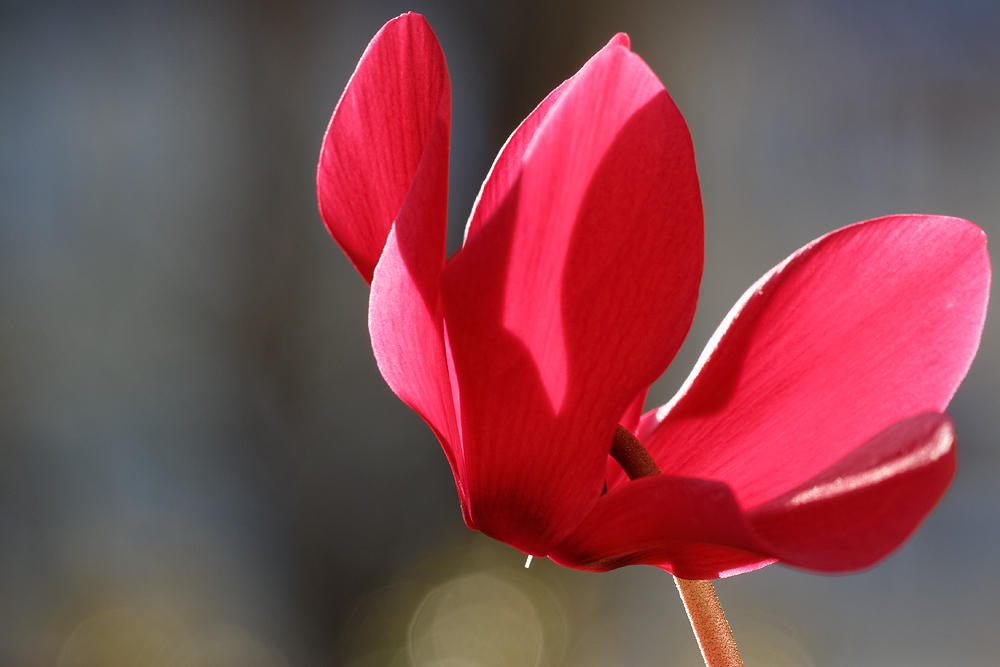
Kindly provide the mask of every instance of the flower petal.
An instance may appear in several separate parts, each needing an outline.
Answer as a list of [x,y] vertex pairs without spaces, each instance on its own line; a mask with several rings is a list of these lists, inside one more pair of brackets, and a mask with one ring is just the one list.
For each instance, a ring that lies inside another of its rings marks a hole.
[[548,555],[556,562],[579,569],[603,571],[631,564],[653,564],[687,579],[711,579],[757,569],[778,560],[792,566],[829,573],[853,571],[869,567],[895,550],[913,533],[943,495],[955,471],[954,428],[948,415],[929,411],[904,420],[885,429],[803,485],[747,513],[742,513],[729,486],[716,481],[659,475],[628,482],[607,493],[574,533]]
[[637,435],[665,473],[718,480],[729,484],[744,510],[763,504],[819,473],[870,436],[902,418],[928,410],[943,411],[967,371],[978,347],[991,278],[983,231],[965,220],[935,216],[893,216],[855,224],[827,235],[801,249],[750,288],[716,332],[684,387],[668,406],[644,416]]
[[[450,132],[450,86],[439,45],[423,18],[409,13],[387,24],[372,41],[333,119],[325,148],[338,151],[337,174],[344,189],[335,194],[346,199],[357,197],[356,210],[348,209],[343,227],[354,233],[370,222],[369,231],[389,218],[385,238],[377,245],[371,236],[363,239],[361,254],[351,259],[364,275],[366,262],[377,260],[371,281],[369,328],[376,364],[391,389],[430,425],[443,446],[455,477],[466,520],[471,524],[464,480],[464,461],[452,375],[449,368],[439,282],[445,259],[449,136]],[[350,141],[331,144],[330,137],[345,107],[344,133]],[[363,170],[374,171],[375,177],[362,181]],[[412,152],[419,149],[416,163],[410,166]],[[381,201],[401,197],[392,207]],[[346,101],[353,90],[356,100],[346,107]],[[371,142],[370,156],[363,157]]]
[[[473,519],[481,531],[532,554],[543,555],[584,518],[603,488],[605,463],[615,429],[632,400],[666,368],[686,334],[694,310],[702,264],[702,213],[690,137],[684,121],[654,73],[618,39],[601,51],[570,81],[535,130],[515,179],[509,165],[490,176],[511,181],[501,202],[444,269],[442,286],[445,312],[461,394],[462,421]],[[479,206],[494,200],[483,195]]]
[[648,391],[648,387],[643,387],[626,409],[619,421],[620,424],[634,434],[637,429],[643,410]]
[[317,172],[317,188],[320,212],[329,231],[369,285],[393,221],[410,189],[428,142],[445,109],[444,122],[450,126],[450,84],[443,54],[434,34],[422,16],[408,13],[388,22],[370,42],[335,109],[323,141]]
[[691,579],[717,579],[721,573],[733,573],[752,570],[774,562],[774,558],[765,553],[747,524],[731,491],[725,483],[708,480],[659,475],[637,479],[621,485],[604,495],[584,521],[567,539],[548,554],[553,561],[576,569],[605,571],[632,564],[655,564],[682,578]]
[[[579,74],[579,72],[562,83],[547,96],[518,127],[507,140],[497,157],[478,195],[465,231],[465,243],[486,223],[493,218],[520,176],[524,155],[535,133],[556,102]],[[627,35],[620,33],[613,37],[605,49],[617,45],[628,49],[630,45]]]
[[842,572],[862,569],[871,566],[905,542],[940,500],[954,475],[956,467],[954,426],[948,414],[927,412],[893,424],[808,482],[747,513],[755,534],[786,564],[815,571]]

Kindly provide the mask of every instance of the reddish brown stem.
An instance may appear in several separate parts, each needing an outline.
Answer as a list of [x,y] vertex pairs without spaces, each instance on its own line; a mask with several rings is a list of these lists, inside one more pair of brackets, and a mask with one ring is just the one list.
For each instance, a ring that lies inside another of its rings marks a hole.
[[651,456],[635,436],[627,429],[619,425],[613,439],[610,454],[619,464],[631,480],[641,477],[660,474],[660,470]]
[[699,645],[706,667],[743,667],[743,663],[724,613],[711,581],[707,580],[688,580],[675,577],[675,581]]
[[[688,580],[675,577],[675,581],[686,610],[707,667],[744,667],[729,626],[711,581],[707,580]],[[614,436],[610,454],[619,463],[631,481],[640,477],[660,474],[660,470],[648,452],[631,432],[619,425]]]

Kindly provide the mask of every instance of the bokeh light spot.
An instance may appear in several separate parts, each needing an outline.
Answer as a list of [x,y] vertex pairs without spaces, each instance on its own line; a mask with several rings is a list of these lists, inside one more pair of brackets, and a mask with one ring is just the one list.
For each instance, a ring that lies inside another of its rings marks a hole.
[[456,578],[433,590],[426,596],[414,615],[409,634],[409,654],[414,667],[448,666],[453,667],[534,667],[541,662],[544,646],[544,632],[540,617],[528,596],[516,586],[488,574],[481,573]]

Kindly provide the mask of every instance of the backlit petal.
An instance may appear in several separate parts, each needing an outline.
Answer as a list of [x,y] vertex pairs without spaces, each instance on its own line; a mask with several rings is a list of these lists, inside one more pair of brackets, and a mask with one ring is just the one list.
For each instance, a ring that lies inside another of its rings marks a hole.
[[[642,390],[634,399],[620,419],[619,424],[634,434],[638,428],[648,391],[648,387]],[[621,466],[614,458],[608,455],[606,465],[606,482],[607,490],[613,489],[620,484],[626,482],[628,478]]]
[[604,495],[578,529],[548,555],[554,561],[577,569],[604,571],[632,564],[655,564],[687,580],[718,578],[721,573],[733,573],[755,569],[774,562],[774,558],[760,551],[761,547],[747,524],[731,491],[724,483],[707,480],[658,475],[627,482]]
[[892,425],[813,479],[748,513],[753,530],[784,563],[813,571],[842,572],[869,567],[900,546],[916,529],[942,497],[954,474],[956,466],[954,424],[945,413],[927,412]]
[[648,387],[643,387],[626,409],[619,421],[620,424],[634,434],[638,427],[647,395],[648,391]]
[[[450,86],[444,56],[435,36],[422,16],[410,12],[388,22],[376,35],[368,46],[336,107],[323,141],[317,172],[317,188],[320,212],[329,231],[366,281],[370,283],[391,227],[410,188],[436,126],[440,121],[450,125]],[[442,109],[446,109],[447,116],[442,119]],[[447,179],[447,172],[436,177]]]
[[848,226],[811,243],[763,277],[744,296],[719,328],[685,386],[671,404],[642,419],[638,436],[665,473],[723,481],[730,485],[744,510],[762,504],[813,477],[876,433],[898,420],[927,410],[943,411],[967,371],[978,346],[988,298],[990,271],[983,230],[964,220],[935,216],[892,216]]
[[605,494],[582,524],[548,556],[556,562],[579,569],[602,571],[632,564],[654,564],[684,578],[707,579],[734,575],[778,561],[808,570],[835,573],[854,571],[868,567],[890,554],[908,538],[941,498],[955,472],[954,427],[948,415],[929,411],[890,426],[804,484],[750,512],[742,513],[730,488],[722,482],[660,475],[628,482]]
[[527,552],[542,556],[576,526],[594,504],[604,484],[605,463],[615,429],[630,403],[666,368],[686,334],[694,310],[702,263],[702,211],[690,137],[682,117],[651,70],[618,39],[599,52],[565,87],[540,122],[523,153],[520,172],[495,168],[491,178],[507,179],[501,203],[481,196],[479,206],[492,205],[494,211],[449,263],[443,274],[444,305],[459,387],[472,516],[480,530]]
[[[392,215],[383,247],[378,246],[369,302],[369,331],[378,368],[392,390],[428,422],[439,439],[451,465],[467,520],[471,526],[464,483],[464,463],[453,383],[449,368],[439,282],[444,263],[447,216],[447,188],[450,121],[450,90],[443,59],[433,34],[420,15],[408,14],[389,23],[372,42],[344,98],[355,88],[361,100],[349,108],[369,111],[348,117],[372,135],[376,148],[366,159],[358,155],[351,158],[370,160],[356,169],[374,171],[376,176],[358,191],[343,191],[346,199],[360,198],[357,205],[367,214]],[[363,262],[373,259],[370,253],[354,263],[364,274]],[[409,167],[410,153],[419,147],[418,162]],[[383,202],[398,195],[404,195],[394,208]],[[336,123],[346,102],[342,100],[331,127]],[[361,178],[361,174],[348,174],[344,165],[344,178]],[[407,124],[413,125],[413,133],[399,132]],[[373,88],[361,88],[360,75],[369,84]],[[364,154],[360,141],[353,149]]]
[[[481,226],[493,218],[520,176],[524,155],[535,133],[555,103],[579,74],[579,72],[552,91],[517,128],[508,139],[498,155],[477,198],[465,232],[465,241],[474,236]],[[619,46],[628,49],[630,45],[627,35],[619,32],[604,49]]]

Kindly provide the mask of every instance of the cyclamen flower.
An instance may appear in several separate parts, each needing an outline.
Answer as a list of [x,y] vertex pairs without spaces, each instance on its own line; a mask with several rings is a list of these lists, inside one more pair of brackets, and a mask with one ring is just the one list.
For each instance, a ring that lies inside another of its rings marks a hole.
[[[640,417],[647,390],[672,361],[692,322],[703,263],[703,218],[692,144],[686,124],[659,80],[620,34],[535,108],[505,144],[479,194],[460,250],[445,260],[451,86],[441,48],[423,17],[408,13],[386,24],[369,44],[333,115],[320,154],[317,182],[321,214],[330,232],[371,287],[369,327],[377,365],[391,389],[429,423],[448,456],[467,525],[528,553],[578,569],[604,570],[635,563],[655,564],[685,579],[705,579],[748,571],[778,560],[813,571],[838,572],[869,567],[904,542],[943,495],[955,469],[955,435],[945,409],[976,354],[985,315],[990,279],[984,232],[968,221],[938,216],[890,216],[845,227],[808,244],[752,285],[719,327],[686,384],[669,404]],[[636,435],[663,474],[630,481],[609,453],[619,425]]]

